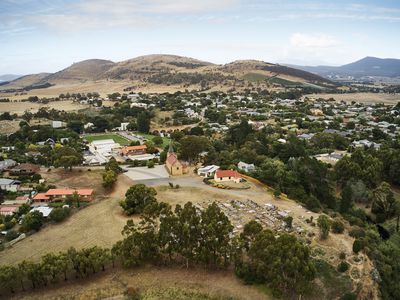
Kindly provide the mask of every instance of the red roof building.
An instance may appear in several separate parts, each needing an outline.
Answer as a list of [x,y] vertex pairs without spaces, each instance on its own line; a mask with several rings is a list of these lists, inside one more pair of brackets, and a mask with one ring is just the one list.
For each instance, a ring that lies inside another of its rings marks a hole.
[[45,193],[38,193],[38,194],[34,196],[33,200],[36,202],[49,202],[57,198],[65,198],[72,195],[76,192],[80,197],[89,201],[94,192],[93,189],[50,189]]
[[215,173],[214,179],[216,182],[225,181],[232,181],[238,183],[240,182],[241,178],[240,174],[235,170],[217,170]]
[[122,148],[121,153],[123,156],[134,155],[138,155],[145,154],[147,149],[147,146],[145,145],[139,145],[137,146],[127,146]]

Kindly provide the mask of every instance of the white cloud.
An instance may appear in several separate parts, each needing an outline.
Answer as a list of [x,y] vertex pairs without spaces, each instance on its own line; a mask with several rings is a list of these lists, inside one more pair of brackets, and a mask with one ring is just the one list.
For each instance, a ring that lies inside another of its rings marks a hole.
[[338,44],[337,40],[333,37],[325,34],[310,34],[298,33],[294,33],[290,38],[290,44],[295,47],[306,48],[304,49],[311,48],[328,48],[337,46]]

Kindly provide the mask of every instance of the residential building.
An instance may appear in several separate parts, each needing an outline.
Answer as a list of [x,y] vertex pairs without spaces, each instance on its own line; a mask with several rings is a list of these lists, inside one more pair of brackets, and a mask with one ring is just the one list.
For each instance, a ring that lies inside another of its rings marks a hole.
[[197,170],[197,174],[200,176],[205,177],[213,177],[215,173],[220,167],[215,165],[210,165],[208,166],[202,167]]
[[229,181],[237,183],[239,183],[241,180],[242,179],[239,173],[235,170],[218,170],[215,172],[214,179],[217,183],[220,182],[224,182]]
[[11,168],[17,165],[17,162],[11,159],[6,159],[2,161],[0,161],[0,171],[3,171]]
[[0,178],[0,189],[5,191],[16,192],[19,190],[21,182],[17,180],[5,178]]
[[247,173],[253,172],[255,171],[255,167],[254,164],[248,164],[244,162],[240,161],[238,164],[238,169],[243,171]]
[[40,171],[40,166],[28,163],[24,163],[17,166],[16,166],[10,170],[10,174],[18,176],[19,175],[31,175],[36,173]]
[[33,197],[33,201],[36,202],[51,202],[55,200],[68,198],[66,197],[71,196],[76,193],[79,195],[81,201],[91,201],[92,199],[93,193],[93,189],[50,189],[45,193],[39,193]]

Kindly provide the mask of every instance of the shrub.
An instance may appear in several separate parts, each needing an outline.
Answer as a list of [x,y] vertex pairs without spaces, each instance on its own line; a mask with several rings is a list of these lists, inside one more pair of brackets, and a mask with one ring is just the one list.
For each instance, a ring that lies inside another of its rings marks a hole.
[[347,271],[349,268],[349,264],[346,262],[343,261],[339,263],[338,268],[337,268],[339,272],[343,273]]
[[349,292],[345,294],[341,297],[341,300],[355,300],[357,299],[357,295],[353,294],[355,293]]
[[346,253],[345,252],[341,252],[339,255],[339,257],[342,261],[343,260],[346,258]]
[[16,239],[19,235],[16,231],[12,230],[9,230],[6,235],[5,237],[7,241],[10,241]]
[[58,207],[60,208],[54,208],[51,212],[49,216],[50,220],[54,221],[55,222],[60,222],[62,221],[69,216],[70,212],[70,209],[68,208],[62,208]]
[[332,230],[333,233],[337,233],[338,234],[343,233],[344,229],[344,225],[341,221],[337,220],[335,220],[333,221],[331,226]]
[[349,235],[352,237],[356,238],[360,238],[365,237],[365,233],[364,229],[361,228],[357,226],[353,226],[349,232]]
[[154,161],[151,160],[147,162],[147,167],[150,168],[154,168],[155,164]]
[[362,240],[356,239],[353,244],[353,252],[357,254],[359,251],[363,250],[364,246],[364,242]]

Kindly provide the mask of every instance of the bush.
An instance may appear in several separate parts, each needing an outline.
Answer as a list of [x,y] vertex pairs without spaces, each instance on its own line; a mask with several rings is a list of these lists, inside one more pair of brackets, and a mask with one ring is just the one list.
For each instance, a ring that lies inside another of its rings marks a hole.
[[62,208],[58,207],[60,208],[54,208],[51,212],[49,216],[49,219],[55,222],[60,222],[62,221],[69,216],[70,212],[70,208]]
[[350,229],[349,234],[350,236],[356,238],[360,238],[365,237],[366,234],[365,233],[364,229],[361,228],[357,226],[355,226]]
[[341,252],[339,255],[339,257],[342,261],[343,260],[346,258],[346,253],[345,252]]
[[339,234],[343,233],[344,229],[344,225],[341,221],[337,220],[334,220],[332,223],[331,228],[333,233]]
[[16,239],[19,235],[16,231],[12,230],[9,230],[6,235],[5,237],[7,241],[10,241]]
[[147,167],[150,168],[154,168],[155,164],[154,161],[151,160],[147,162]]
[[357,299],[357,295],[353,294],[355,293],[349,292],[345,294],[341,297],[341,300],[355,300]]
[[353,244],[353,252],[357,254],[359,252],[364,249],[364,245],[365,246],[363,241],[358,239],[356,239]]
[[342,273],[346,272],[349,268],[349,264],[346,262],[342,261],[338,266],[337,270]]

